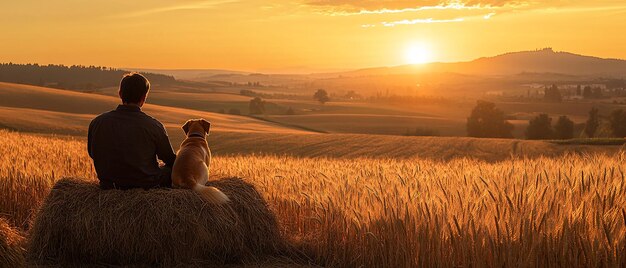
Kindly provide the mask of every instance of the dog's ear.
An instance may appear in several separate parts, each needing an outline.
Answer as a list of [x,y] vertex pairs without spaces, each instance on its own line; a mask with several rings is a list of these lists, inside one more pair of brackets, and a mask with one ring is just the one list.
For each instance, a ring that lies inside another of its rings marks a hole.
[[183,131],[184,129],[185,134],[188,134],[189,130],[190,124],[192,121],[193,120],[188,120],[182,127]]
[[210,124],[211,126],[210,122],[206,121],[205,119],[201,119],[201,123],[203,127],[206,134],[209,134],[210,128]]

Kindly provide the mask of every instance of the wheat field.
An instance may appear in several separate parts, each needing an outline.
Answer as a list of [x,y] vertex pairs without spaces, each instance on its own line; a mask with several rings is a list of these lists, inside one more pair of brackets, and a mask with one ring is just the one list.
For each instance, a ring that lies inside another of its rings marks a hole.
[[[222,156],[213,158],[212,177],[239,176],[255,185],[279,220],[281,230],[287,240],[312,264],[334,267],[460,267],[597,266],[626,267],[626,153],[614,155],[564,155],[559,157],[517,158],[496,162],[459,158],[443,161],[423,159],[316,158],[282,156]],[[55,181],[64,176],[76,176],[94,180],[95,175],[82,141],[69,138],[36,136],[0,130],[0,215],[26,232],[34,214]]]

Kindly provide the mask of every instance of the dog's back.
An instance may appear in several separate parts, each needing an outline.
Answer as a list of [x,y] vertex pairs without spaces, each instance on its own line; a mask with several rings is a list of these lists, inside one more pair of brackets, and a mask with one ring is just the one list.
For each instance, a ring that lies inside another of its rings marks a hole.
[[172,182],[176,187],[191,189],[196,183],[205,183],[208,181],[209,173],[208,167],[210,163],[206,163],[208,154],[210,155],[207,148],[202,148],[207,145],[203,140],[188,138],[181,145],[181,149],[177,152],[177,156],[172,171]]
[[205,140],[201,138],[188,138],[182,143],[172,170],[172,182],[174,187],[187,189],[191,189],[201,195],[203,199],[215,204],[221,204],[229,201],[228,197],[218,189],[214,187],[209,187],[205,185],[209,178],[209,168],[211,156],[210,151]]

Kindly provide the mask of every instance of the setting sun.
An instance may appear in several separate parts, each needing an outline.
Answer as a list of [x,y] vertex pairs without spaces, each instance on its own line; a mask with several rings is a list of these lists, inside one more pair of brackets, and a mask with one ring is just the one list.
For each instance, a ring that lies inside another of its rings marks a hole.
[[433,60],[433,52],[429,47],[424,44],[411,44],[406,48],[405,53],[405,59],[406,63],[411,64],[422,64],[430,62]]

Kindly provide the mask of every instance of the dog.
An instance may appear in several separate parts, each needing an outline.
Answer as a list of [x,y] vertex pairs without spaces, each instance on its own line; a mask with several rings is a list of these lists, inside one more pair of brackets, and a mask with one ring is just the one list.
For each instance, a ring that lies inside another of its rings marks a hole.
[[193,119],[187,121],[182,127],[187,137],[182,143],[176,157],[172,170],[172,183],[174,188],[190,189],[198,193],[202,198],[211,203],[216,204],[223,204],[230,201],[228,197],[223,192],[216,188],[205,186],[209,178],[209,170],[211,158],[211,153],[206,140],[210,130],[210,123],[203,119]]

